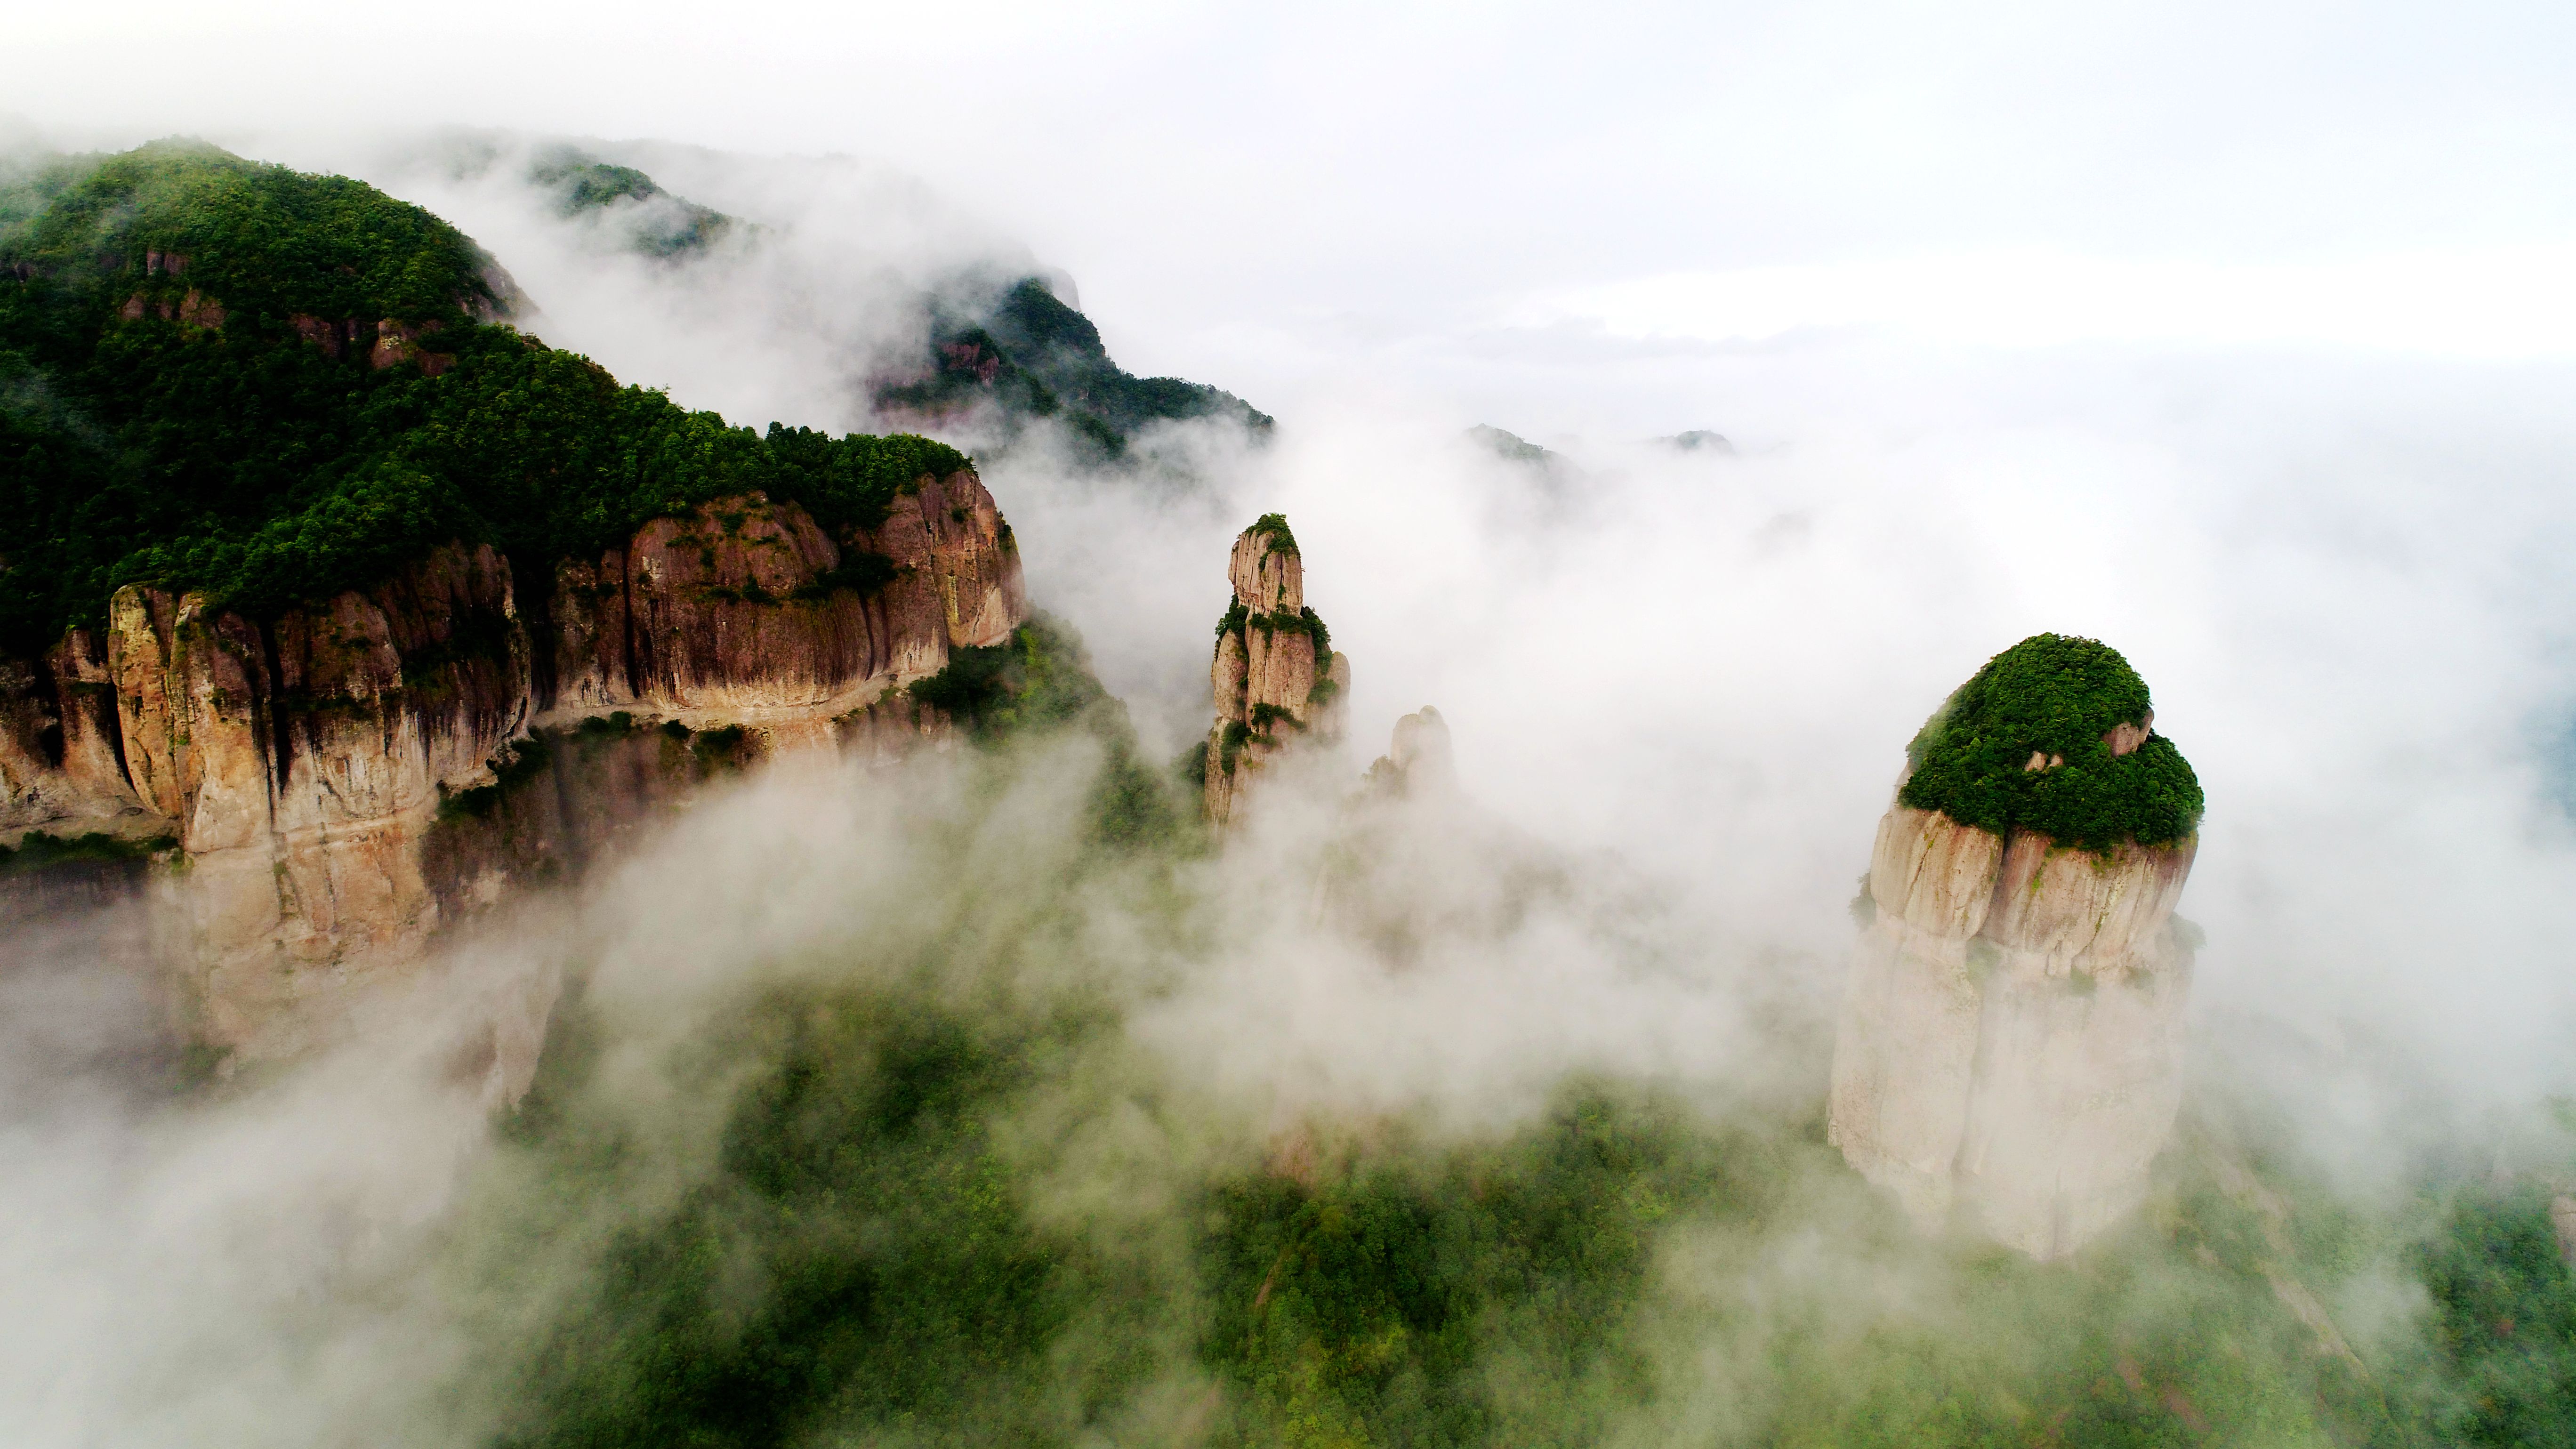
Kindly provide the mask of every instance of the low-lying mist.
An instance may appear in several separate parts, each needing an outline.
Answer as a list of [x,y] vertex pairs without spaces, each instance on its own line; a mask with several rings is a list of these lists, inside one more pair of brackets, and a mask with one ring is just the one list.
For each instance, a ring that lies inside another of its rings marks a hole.
[[[110,985],[131,932],[27,937],[13,968],[12,1057],[60,1064],[13,1091],[4,1205],[14,1226],[7,1427],[14,1442],[496,1443],[1594,1441],[1909,1443],[1924,1422],[2118,1432],[2147,1420],[2293,1441],[2356,1427],[2386,1443],[2447,1410],[2416,1266],[2435,1211],[2331,1186],[2336,1168],[2223,1064],[2206,1078],[2147,1212],[2073,1265],[2041,1268],[1967,1238],[1926,1240],[1845,1169],[1820,1134],[1832,959],[1732,946],[1682,881],[1543,844],[1469,799],[1362,796],[1291,776],[1272,781],[1248,832],[1220,852],[1172,835],[1103,843],[1098,742],[1081,733],[867,769],[795,761],[703,800],[617,870],[460,940],[360,1041],[328,1057],[156,1098],[158,1022]],[[568,983],[528,1097],[498,1110],[454,1045],[494,991],[558,972]],[[2564,1163],[2544,1125],[2494,1147]]]
[[[1080,732],[874,768],[782,767],[701,802],[617,868],[461,937],[342,1052],[182,1090],[130,915],[9,924],[0,946],[0,1438],[13,1443],[1966,1442],[2441,1442],[2506,1392],[2457,1325],[2514,1316],[2464,1288],[2464,1240],[2547,1256],[2545,1197],[2576,1185],[2576,1148],[2545,1103],[2573,1090],[2565,737],[2576,714],[2562,373],[2342,358],[1942,353],[1823,338],[1778,354],[1611,361],[1598,386],[1646,388],[1737,446],[1686,452],[1607,425],[1573,437],[1370,380],[1371,355],[1308,379],[1266,441],[1217,424],[1168,426],[1105,468],[1036,432],[980,465],[1022,548],[1032,598],[1076,627],[1153,761],[1201,737],[1228,542],[1260,512],[1294,521],[1312,603],[1354,665],[1350,746],[1281,781],[1226,846],[1104,844],[1091,816],[1102,751]],[[2063,1268],[1913,1232],[1823,1145],[1822,1092],[1854,890],[1908,737],[1984,658],[2041,629],[2102,638],[2135,663],[2211,802],[2183,912],[2202,927],[2186,1120],[2136,1223]],[[668,152],[628,155],[673,191],[770,229],[770,244],[676,266],[609,251],[506,180],[383,161],[371,174],[477,234],[530,291],[542,335],[738,423],[865,427],[865,363],[916,338],[897,298],[1013,251],[892,183],[834,194],[822,168]],[[498,1108],[452,1049],[460,1019],[558,976],[565,991],[529,1098]],[[1454,729],[1462,800],[1353,802],[1394,718],[1430,702]],[[1512,461],[1462,436],[1479,419],[1537,437],[1557,463]]]

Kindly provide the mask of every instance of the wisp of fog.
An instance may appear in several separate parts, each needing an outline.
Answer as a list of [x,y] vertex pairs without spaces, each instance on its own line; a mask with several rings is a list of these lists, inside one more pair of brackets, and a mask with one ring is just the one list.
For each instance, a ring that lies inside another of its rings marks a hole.
[[[864,1095],[933,1059],[973,1129],[884,1149],[921,1178],[925,1213],[982,1211],[958,1172],[1014,1183],[1020,1206],[989,1229],[1058,1267],[1021,1288],[931,1277],[923,1294],[960,1304],[956,1437],[1201,1435],[1220,1390],[1199,1344],[1237,1311],[1199,1268],[1211,1182],[1320,1181],[1335,1160],[1508,1184],[1558,1118],[1625,1122],[1636,1192],[1671,1196],[1673,1233],[1636,1253],[1622,1367],[1565,1359],[1515,1322],[1489,1322],[1497,1425],[1748,1443],[1872,1326],[1971,1338],[1998,1364],[2046,1361],[2046,1322],[2009,1330],[1977,1317],[1951,1263],[1918,1253],[1791,1118],[1819,1092],[1859,875],[1909,737],[1948,692],[1999,649],[2044,629],[2113,643],[2154,686],[2157,728],[2187,749],[2211,802],[2183,911],[2208,933],[2193,991],[2194,1075],[2294,1124],[2310,1165],[2361,1198],[2393,1198],[2429,1141],[2571,1091],[2569,749],[2576,509],[2562,367],[2083,347],[1971,353],[1847,334],[1665,360],[1695,382],[1725,451],[1467,415],[1357,356],[1304,390],[1266,439],[1222,423],[1164,424],[1106,469],[1038,430],[979,460],[1025,555],[1031,597],[1075,629],[1155,762],[1205,735],[1208,655],[1232,536],[1262,512],[1294,520],[1312,601],[1353,663],[1350,743],[1307,765],[1223,851],[1156,868],[1097,851],[1084,822],[1102,752],[1085,738],[876,766],[783,766],[710,795],[601,875],[461,933],[350,1046],[180,1098],[139,1087],[160,1037],[134,918],[73,916],[0,934],[0,1440],[40,1443],[523,1443],[625,1352],[608,1263],[756,1211],[712,1185],[757,1157],[740,1103],[788,1078]],[[737,424],[869,429],[868,380],[926,337],[917,299],[1035,268],[1027,253],[903,178],[865,165],[586,143],[748,227],[680,261],[638,255],[525,179],[541,141],[502,135],[273,144],[279,159],[355,173],[455,220],[499,257],[533,303],[528,329]],[[567,983],[530,1127],[452,1064],[459,1015],[533,978]],[[1351,802],[1396,717],[1429,703],[1454,731],[1460,797],[1398,806]],[[2418,1331],[2420,1292],[2369,1274],[2332,1306],[2364,1353]],[[899,1423],[911,1400],[860,1359],[833,1422]],[[1478,420],[1532,435],[1554,460],[1510,459],[1464,434]],[[1708,1184],[1769,1175],[1742,1216],[1694,1206]],[[1613,1403],[1629,1371],[1691,1386],[1632,1412]],[[885,1241],[931,1241],[897,1214]]]

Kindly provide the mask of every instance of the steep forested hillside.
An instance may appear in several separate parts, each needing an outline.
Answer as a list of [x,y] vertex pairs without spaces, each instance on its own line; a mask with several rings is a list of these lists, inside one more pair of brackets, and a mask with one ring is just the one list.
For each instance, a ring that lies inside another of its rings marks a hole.
[[1156,422],[1222,417],[1264,433],[1274,420],[1224,390],[1175,378],[1139,378],[1122,370],[1110,357],[1095,325],[1037,278],[1023,278],[1005,291],[990,309],[972,317],[950,317],[940,324],[927,378],[878,389],[878,406],[936,412],[990,402],[1009,420],[1058,417],[1103,456],[1118,456],[1138,432]]
[[659,513],[752,488],[804,504],[827,529],[873,524],[896,491],[922,475],[966,466],[955,450],[920,438],[834,437],[773,425],[765,436],[617,381],[587,359],[548,347],[508,326],[515,289],[489,256],[444,221],[356,182],[253,163],[204,146],[164,142],[122,155],[59,159],[0,193],[0,651],[34,653],[72,624],[95,619],[116,585],[150,579],[260,609],[360,585],[445,540],[488,541],[525,560],[594,552]]

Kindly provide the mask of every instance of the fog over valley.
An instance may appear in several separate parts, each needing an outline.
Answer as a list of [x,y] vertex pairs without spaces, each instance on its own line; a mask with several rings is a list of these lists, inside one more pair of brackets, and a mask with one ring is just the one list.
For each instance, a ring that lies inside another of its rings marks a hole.
[[[2576,1430],[2576,494],[2576,219],[2566,21],[2530,8],[1916,14],[1898,7],[1230,13],[1167,5],[980,13],[475,6],[427,19],[289,5],[40,17],[0,62],[0,1266],[0,1441],[16,1444],[2564,1444]],[[300,79],[371,75],[359,109]]]

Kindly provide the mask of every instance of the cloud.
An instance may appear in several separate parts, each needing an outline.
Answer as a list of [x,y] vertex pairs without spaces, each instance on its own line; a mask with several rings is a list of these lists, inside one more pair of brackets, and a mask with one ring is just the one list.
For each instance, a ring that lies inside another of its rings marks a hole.
[[2086,256],[2030,249],[1946,256],[1789,265],[1644,277],[1555,294],[1521,304],[1511,322],[1524,326],[1595,325],[1614,336],[1645,341],[1762,342],[1806,329],[1885,329],[1922,343],[2023,348],[2097,342],[2218,348],[2298,345],[2471,360],[2565,359],[2576,344],[2576,247],[2543,245],[2399,253],[2293,264]]
[[[453,980],[561,966],[586,973],[625,1053],[609,1065],[612,1107],[668,1136],[675,1177],[704,1165],[735,1077],[675,1077],[671,1055],[740,991],[826,979],[891,980],[961,931],[980,951],[958,992],[1073,974],[1133,1010],[1128,1049],[1208,1103],[1194,1151],[1255,1156],[1272,1124],[1306,1110],[1419,1111],[1457,1132],[1526,1118],[1559,1073],[1603,1066],[1714,1090],[1793,1075],[1853,934],[1844,910],[1906,738],[1987,655],[2038,629],[2097,635],[2129,654],[2208,790],[2212,813],[2183,911],[2207,927],[2194,1026],[2206,1045],[2295,1038],[2316,1072],[2260,1080],[2320,1125],[2317,1151],[2364,1163],[2399,1111],[2347,1085],[2392,1052],[2424,1093],[2471,1114],[2570,1088],[2566,891],[2576,849],[2541,747],[2576,712],[2564,367],[2512,327],[2442,310],[2493,281],[2433,270],[2305,275],[2063,263],[2038,286],[1993,253],[1964,267],[1726,272],[1708,293],[1555,289],[1613,336],[1713,336],[1850,320],[1767,349],[1490,350],[1460,331],[1276,325],[1310,360],[1269,446],[1189,425],[1150,439],[1137,475],[1079,473],[1034,445],[986,473],[1021,542],[1037,601],[1079,626],[1155,753],[1176,751],[1206,725],[1205,669],[1228,541],[1259,512],[1286,511],[1305,551],[1309,597],[1355,664],[1349,780],[1399,715],[1431,702],[1450,720],[1473,823],[1400,821],[1381,839],[1396,902],[1361,900],[1418,937],[1402,971],[1315,886],[1342,816],[1291,800],[1152,909],[1114,884],[1058,896],[1087,761],[1075,747],[985,791],[954,761],[907,774],[779,778],[713,801],[581,895],[535,907],[514,943],[467,941],[392,1035],[202,1103],[136,1101],[118,1073],[79,1066],[154,1031],[111,970],[132,939],[11,932],[12,1061],[75,1065],[0,1077],[0,1216],[18,1225],[1,1278],[20,1313],[1,1395],[29,1443],[96,1435],[325,1442],[347,1422],[410,1422],[471,1331],[429,1265],[490,1149],[480,1100],[439,1073]],[[633,149],[666,187],[776,229],[776,250],[673,270],[607,250],[497,171],[478,181],[321,144],[465,220],[548,308],[545,335],[737,420],[852,425],[853,360],[908,325],[886,310],[912,281],[1013,253],[982,226],[867,166]],[[2363,349],[2333,307],[2372,280],[2413,286],[2406,345]],[[1574,472],[1556,488],[1458,437],[1476,420],[1547,440]],[[1679,454],[1638,440],[1689,425],[1727,431],[1744,455]]]

